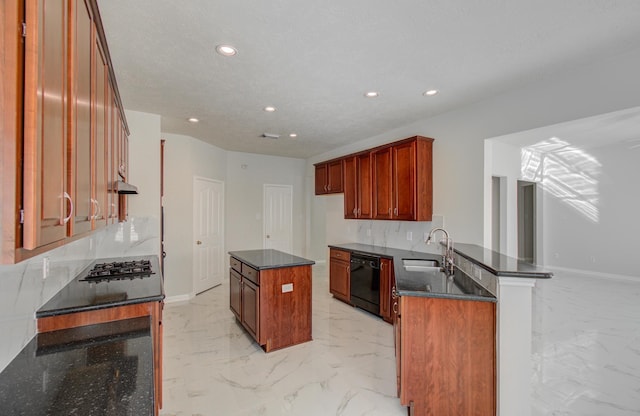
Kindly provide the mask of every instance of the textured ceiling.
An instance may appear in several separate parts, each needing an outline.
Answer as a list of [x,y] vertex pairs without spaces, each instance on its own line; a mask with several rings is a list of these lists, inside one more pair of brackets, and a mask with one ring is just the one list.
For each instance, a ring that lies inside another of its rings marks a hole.
[[[305,158],[459,107],[544,78],[550,73],[608,57],[640,47],[640,1],[630,0],[400,0],[323,0],[317,1],[283,0],[264,1],[246,0],[98,0],[123,104],[128,109],[161,115],[163,132],[189,135],[227,150]],[[215,53],[216,44],[233,44],[239,51],[235,57],[224,57]],[[441,92],[432,98],[421,94],[432,87]],[[380,91],[379,98],[365,99],[365,91]],[[262,133],[281,134],[278,140],[260,138]],[[276,113],[266,113],[262,109],[269,104],[277,108]],[[187,122],[189,116],[201,119],[197,125]],[[299,134],[295,140],[287,136],[292,132]]]

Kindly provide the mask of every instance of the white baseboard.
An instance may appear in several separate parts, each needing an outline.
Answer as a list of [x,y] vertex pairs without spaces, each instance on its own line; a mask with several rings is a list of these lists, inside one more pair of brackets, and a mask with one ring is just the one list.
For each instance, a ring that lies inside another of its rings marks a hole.
[[194,298],[196,294],[186,294],[182,295],[178,295],[166,297],[164,300],[165,304],[181,302],[185,302],[190,300]]

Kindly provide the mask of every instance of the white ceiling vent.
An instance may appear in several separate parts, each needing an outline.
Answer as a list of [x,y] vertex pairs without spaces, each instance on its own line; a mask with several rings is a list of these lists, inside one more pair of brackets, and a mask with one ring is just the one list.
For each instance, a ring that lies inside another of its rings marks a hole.
[[273,139],[277,139],[281,136],[278,134],[268,133],[264,133],[259,137]]

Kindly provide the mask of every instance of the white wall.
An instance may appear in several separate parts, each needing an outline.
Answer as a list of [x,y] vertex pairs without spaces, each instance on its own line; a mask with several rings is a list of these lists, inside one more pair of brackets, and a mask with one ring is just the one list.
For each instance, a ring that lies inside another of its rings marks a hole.
[[221,149],[198,140],[187,136],[164,133],[165,145],[165,189],[164,193],[165,237],[165,250],[167,254],[165,261],[165,289],[167,296],[193,296],[193,290],[193,178],[197,176],[226,182],[226,163],[227,152]]
[[[640,95],[640,84],[637,80],[637,75],[640,71],[640,49],[558,74],[543,81],[444,114],[419,121],[308,159],[307,174],[311,173],[316,162],[418,134],[434,138],[434,214],[443,216],[443,222],[455,241],[478,244],[483,244],[484,220],[484,139],[506,134],[636,106]],[[326,220],[322,198],[314,196],[310,229],[332,227]],[[317,243],[313,247],[312,256],[326,256]],[[420,233],[425,224],[413,223],[415,234]],[[326,243],[338,243],[342,241],[331,241],[327,239]]]
[[307,223],[306,222],[306,205],[307,179],[305,175],[305,160],[299,159],[234,152],[227,152],[227,175],[229,182],[226,188],[226,235],[227,251],[263,248],[263,184],[289,185],[293,187],[293,254],[305,257]]

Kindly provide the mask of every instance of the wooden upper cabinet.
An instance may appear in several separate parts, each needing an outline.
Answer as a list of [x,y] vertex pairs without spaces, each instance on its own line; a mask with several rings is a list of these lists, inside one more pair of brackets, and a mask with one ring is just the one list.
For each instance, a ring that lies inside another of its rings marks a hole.
[[419,221],[431,221],[433,208],[432,195],[432,145],[433,139],[416,136],[379,149],[372,153],[373,173],[374,219],[410,220]]
[[25,47],[24,122],[24,173],[23,190],[24,212],[23,247],[30,250],[64,239],[66,235],[66,226],[72,206],[66,185],[67,161],[67,91],[68,72],[67,49],[68,25],[66,1],[54,1],[35,0],[26,2],[25,14],[26,29]]
[[371,159],[370,152],[364,153],[348,157],[344,159],[344,214],[346,219],[362,219],[371,218],[372,214],[372,194]]
[[92,74],[94,36],[93,23],[89,6],[84,0],[71,0],[70,17],[70,62],[69,90],[70,94],[69,107],[69,155],[68,166],[69,188],[74,204],[74,212],[69,223],[69,235],[73,236],[91,231],[94,208],[95,204],[92,199],[92,88],[93,79]]
[[393,192],[392,147],[386,147],[373,152],[371,156],[372,161],[373,183],[373,219],[393,219],[393,203],[394,197]]
[[108,111],[109,105],[108,84],[107,80],[108,68],[101,44],[96,37],[94,50],[95,62],[95,87],[93,96],[94,118],[94,151],[92,155],[94,159],[93,183],[94,183],[92,200],[93,206],[93,229],[105,227],[107,223],[108,209],[108,160],[110,153],[108,150],[108,120],[109,116]]
[[318,195],[336,193],[343,193],[343,160],[339,159],[315,165],[315,194]]
[[60,246],[114,221],[119,215],[119,196],[108,191],[118,177],[119,166],[125,175],[127,167],[126,137],[127,129],[101,24],[96,0],[18,0],[0,3],[0,21],[4,27],[0,40],[0,61],[2,65],[3,83],[0,89],[0,127],[3,143],[0,168],[2,183],[0,194],[3,223],[1,230],[2,264],[15,263]]

